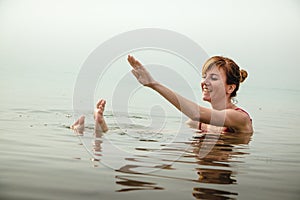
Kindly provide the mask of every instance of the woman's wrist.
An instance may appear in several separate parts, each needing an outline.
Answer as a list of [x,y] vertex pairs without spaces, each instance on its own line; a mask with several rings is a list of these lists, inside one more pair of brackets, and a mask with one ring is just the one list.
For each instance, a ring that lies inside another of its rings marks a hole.
[[160,83],[155,81],[150,83],[149,83],[145,85],[145,86],[155,90],[159,84]]

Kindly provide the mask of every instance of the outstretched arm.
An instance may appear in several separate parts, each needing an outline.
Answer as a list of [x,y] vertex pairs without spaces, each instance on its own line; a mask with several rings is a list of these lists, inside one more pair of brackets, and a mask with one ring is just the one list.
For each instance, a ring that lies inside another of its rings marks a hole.
[[128,61],[132,67],[132,72],[139,82],[143,85],[151,88],[159,93],[179,110],[187,116],[192,120],[200,122],[217,126],[221,126],[232,127],[239,129],[244,126],[246,122],[245,119],[246,116],[239,112],[231,109],[223,110],[221,111],[207,108],[200,106],[176,93],[158,82],[154,80],[150,74],[141,63],[134,58],[135,57],[128,55]]
[[[179,110],[182,112],[191,119],[195,121],[200,121],[200,120],[205,123],[209,123],[210,119],[210,111],[212,110],[202,107],[201,107],[195,103],[185,98],[166,87],[158,82],[154,80],[150,74],[141,63],[132,56],[128,55],[128,61],[132,67],[133,67],[132,72],[139,82],[143,85],[151,88],[159,93]],[[200,118],[201,115],[201,120]]]

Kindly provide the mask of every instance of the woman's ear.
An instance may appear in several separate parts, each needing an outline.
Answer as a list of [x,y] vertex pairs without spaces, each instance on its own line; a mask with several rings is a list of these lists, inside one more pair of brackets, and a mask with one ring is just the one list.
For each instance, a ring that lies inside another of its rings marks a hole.
[[228,85],[226,93],[227,92],[229,94],[233,93],[236,88],[236,85],[234,84],[230,84],[232,85]]

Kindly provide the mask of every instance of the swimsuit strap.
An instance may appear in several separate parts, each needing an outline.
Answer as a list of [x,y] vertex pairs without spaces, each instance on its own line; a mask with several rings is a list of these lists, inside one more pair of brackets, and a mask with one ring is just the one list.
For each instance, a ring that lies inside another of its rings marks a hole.
[[245,113],[249,116],[250,116],[246,111],[241,108],[238,107],[233,110],[241,111]]
[[244,112],[245,113],[249,116],[250,120],[252,121],[251,117],[250,117],[249,113],[248,113],[244,110],[240,108],[236,107],[238,108],[235,108],[235,110]]

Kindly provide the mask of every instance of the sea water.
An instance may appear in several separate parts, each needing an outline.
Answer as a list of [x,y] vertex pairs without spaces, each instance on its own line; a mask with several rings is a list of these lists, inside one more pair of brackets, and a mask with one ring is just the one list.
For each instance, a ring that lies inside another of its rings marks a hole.
[[[185,117],[175,110],[158,95],[153,93],[158,103],[152,104],[148,98],[144,99],[143,107],[135,108],[133,103],[126,110],[117,110],[108,105],[105,115],[110,131],[95,138],[92,112],[74,113],[72,106],[72,94],[77,72],[68,71],[59,73],[49,70],[46,76],[44,70],[27,71],[23,69],[12,73],[9,68],[4,68],[1,73],[0,148],[0,199],[145,199],[299,199],[300,139],[298,128],[300,116],[298,103],[300,99],[300,91],[258,87],[243,86],[238,95],[238,105],[249,112],[253,120],[254,131],[253,135],[238,134],[206,136],[185,126]],[[78,135],[69,129],[69,125],[75,121],[74,115],[86,114],[86,126],[84,135]],[[185,93],[178,87],[177,92]],[[208,150],[203,146],[208,144]]]

